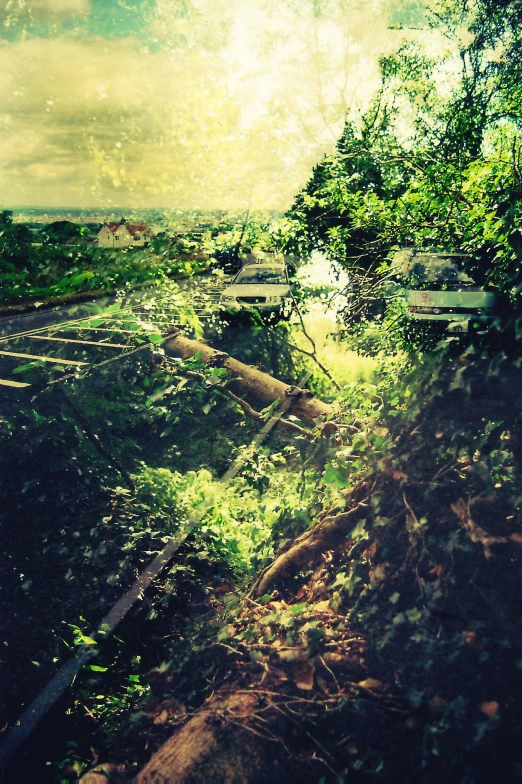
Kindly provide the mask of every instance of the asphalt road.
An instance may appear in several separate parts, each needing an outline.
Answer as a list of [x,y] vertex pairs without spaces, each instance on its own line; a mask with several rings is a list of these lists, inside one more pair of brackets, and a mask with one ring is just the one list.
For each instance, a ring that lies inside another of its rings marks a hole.
[[111,357],[124,355],[141,343],[149,344],[149,334],[166,334],[179,325],[189,334],[194,331],[194,319],[187,318],[187,313],[196,316],[203,325],[215,319],[219,294],[228,282],[230,277],[219,277],[210,274],[185,280],[159,288],[151,287],[119,297],[102,298],[88,303],[56,307],[0,319],[0,391],[9,393],[35,385],[35,370],[41,386],[47,380],[55,380],[65,373],[97,363]]

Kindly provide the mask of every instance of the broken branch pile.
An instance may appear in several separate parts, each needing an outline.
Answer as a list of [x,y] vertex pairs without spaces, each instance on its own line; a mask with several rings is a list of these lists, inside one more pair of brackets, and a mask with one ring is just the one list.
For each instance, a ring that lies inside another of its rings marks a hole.
[[[346,494],[346,509],[332,511],[298,539],[265,570],[238,610],[228,614],[213,643],[227,652],[220,689],[154,756],[138,778],[140,782],[165,779],[189,781],[207,770],[219,778],[236,766],[236,775],[249,779],[265,769],[268,754],[282,777],[308,781],[356,774],[364,781],[414,781],[422,769],[433,778],[460,781],[471,772],[513,781],[521,765],[520,646],[518,574],[522,565],[518,452],[519,408],[511,406],[513,387],[504,392],[480,367],[456,378],[451,368],[426,390],[416,418],[398,429],[394,447],[385,460],[378,461],[369,477]],[[189,766],[180,748],[204,724],[209,752],[193,755]],[[488,421],[492,398],[503,413],[503,424]]]

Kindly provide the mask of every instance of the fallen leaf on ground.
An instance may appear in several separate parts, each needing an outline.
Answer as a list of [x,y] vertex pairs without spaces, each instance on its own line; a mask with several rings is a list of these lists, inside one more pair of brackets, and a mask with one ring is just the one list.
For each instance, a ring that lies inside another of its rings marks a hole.
[[486,701],[481,704],[480,709],[488,718],[494,717],[497,713],[500,707],[498,701]]

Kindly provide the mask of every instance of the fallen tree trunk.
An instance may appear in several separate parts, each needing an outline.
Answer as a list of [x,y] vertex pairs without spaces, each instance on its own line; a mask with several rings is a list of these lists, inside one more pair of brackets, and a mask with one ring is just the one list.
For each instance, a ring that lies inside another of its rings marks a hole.
[[222,352],[218,351],[199,341],[187,338],[179,334],[168,339],[163,345],[165,352],[172,356],[177,356],[186,359],[200,353],[201,361],[206,364],[226,368],[230,376],[236,378],[239,387],[243,390],[254,394],[262,400],[269,403],[279,400],[283,402],[290,397],[292,398],[291,412],[308,424],[314,425],[318,417],[329,419],[335,414],[335,407],[317,399],[308,390],[290,386],[253,366],[247,365]]
[[166,784],[170,782],[203,781],[247,781],[262,769],[268,744],[241,726],[248,723],[248,716],[258,708],[259,700],[256,694],[232,693],[214,701],[206,708],[197,713],[157,751],[135,779],[136,784]]

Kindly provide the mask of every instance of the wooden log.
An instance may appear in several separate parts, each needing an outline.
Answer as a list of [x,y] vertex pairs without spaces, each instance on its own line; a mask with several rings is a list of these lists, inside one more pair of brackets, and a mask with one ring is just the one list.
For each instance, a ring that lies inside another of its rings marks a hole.
[[[240,726],[248,723],[248,715],[256,710],[261,699],[256,695],[241,692],[223,696],[212,701],[209,706],[195,713],[191,719],[156,751],[149,762],[134,779],[135,784],[180,784],[184,782],[245,782],[259,779],[256,775],[262,767],[268,753],[275,753],[274,744]],[[85,778],[86,784],[91,780]]]
[[271,403],[278,399],[282,403],[291,396],[293,400],[290,412],[312,426],[319,416],[329,420],[335,413],[335,407],[317,399],[309,391],[288,385],[253,366],[247,365],[235,359],[226,353],[218,351],[199,341],[178,334],[170,338],[162,345],[168,355],[181,357],[185,359],[190,358],[199,353],[202,363],[226,368],[230,376],[236,378],[239,387],[244,391],[252,393],[265,402]]

